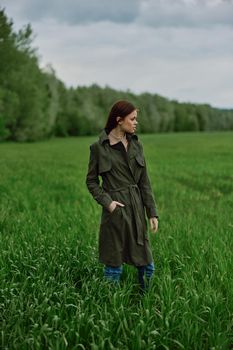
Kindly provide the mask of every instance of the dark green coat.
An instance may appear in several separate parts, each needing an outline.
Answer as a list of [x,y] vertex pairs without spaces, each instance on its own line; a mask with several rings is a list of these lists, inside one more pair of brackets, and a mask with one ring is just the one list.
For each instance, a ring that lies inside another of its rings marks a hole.
[[[87,186],[94,199],[102,206],[102,213],[99,231],[99,260],[106,265],[118,266],[124,263],[140,266],[145,265],[153,261],[147,231],[147,223],[145,215],[145,209],[148,218],[158,216],[155,202],[146,168],[146,164],[143,152],[143,148],[136,134],[127,134],[127,138],[129,142],[127,152],[121,141],[114,145],[110,145],[107,133],[104,129],[101,133],[98,141],[94,143],[90,146],[90,157],[86,179]],[[113,200],[123,203],[124,207],[117,206],[111,214],[107,208]],[[100,186],[99,175],[102,179],[102,183]]]

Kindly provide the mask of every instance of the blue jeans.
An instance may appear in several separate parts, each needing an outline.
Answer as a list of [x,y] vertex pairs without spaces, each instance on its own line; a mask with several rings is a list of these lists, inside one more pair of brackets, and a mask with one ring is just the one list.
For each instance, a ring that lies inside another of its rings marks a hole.
[[118,282],[120,281],[120,277],[122,273],[123,269],[122,266],[115,267],[107,265],[104,268],[104,276],[106,280],[113,282]]
[[[137,267],[138,271],[138,279],[141,289],[144,290],[148,287],[151,279],[153,275],[155,269],[154,262],[151,263],[147,265],[143,266],[141,266]],[[146,282],[145,284],[144,274],[146,278]]]
[[[145,289],[148,285],[153,274],[155,269],[154,264],[154,262],[152,262],[147,265],[143,266],[136,266],[136,267],[138,271],[138,279],[141,289]],[[120,266],[115,267],[107,265],[104,268],[104,275],[105,279],[111,282],[114,282],[119,283],[121,275],[123,270],[122,265]],[[145,286],[145,282],[144,275],[146,278],[146,284]]]

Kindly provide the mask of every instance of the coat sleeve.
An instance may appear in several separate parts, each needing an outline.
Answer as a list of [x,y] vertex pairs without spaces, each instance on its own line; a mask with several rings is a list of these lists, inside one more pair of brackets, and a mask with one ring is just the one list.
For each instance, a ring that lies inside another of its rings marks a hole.
[[144,157],[142,145],[141,144],[142,154],[144,161],[145,166],[142,168],[142,172],[138,183],[138,186],[140,190],[144,206],[146,210],[147,217],[149,218],[156,217],[158,218],[158,212],[157,208],[156,203],[152,189],[150,179],[147,170],[146,162]]
[[93,144],[91,145],[90,146],[90,154],[88,167],[88,171],[86,177],[86,184],[89,191],[93,197],[97,202],[97,203],[101,205],[107,209],[112,201],[112,199],[109,194],[104,191],[100,185],[100,183],[98,173],[98,157],[95,151],[94,144]]

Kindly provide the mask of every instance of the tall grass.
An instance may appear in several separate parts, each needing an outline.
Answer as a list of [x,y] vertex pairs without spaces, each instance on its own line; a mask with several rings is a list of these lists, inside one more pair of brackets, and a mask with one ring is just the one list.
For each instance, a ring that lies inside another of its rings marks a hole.
[[97,240],[101,209],[86,191],[85,180],[90,145],[96,138],[90,137],[58,139],[30,144],[5,143],[0,145],[0,267],[0,292],[1,348],[6,349],[187,349],[230,349],[233,345],[233,285],[232,281],[233,221],[233,132],[218,133],[194,133],[145,135],[141,136],[146,156],[147,164],[160,215],[158,232],[150,236],[156,270],[152,286],[145,296],[139,295],[135,268],[125,265],[120,287],[113,287],[102,280],[103,266],[98,263]]

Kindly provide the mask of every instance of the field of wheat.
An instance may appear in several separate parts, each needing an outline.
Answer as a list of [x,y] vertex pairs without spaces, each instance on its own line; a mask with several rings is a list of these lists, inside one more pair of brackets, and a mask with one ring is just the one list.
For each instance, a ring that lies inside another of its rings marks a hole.
[[233,284],[232,280],[233,262],[233,132],[214,133],[188,133],[139,135],[143,144],[149,173],[159,212],[159,228],[156,234],[149,232],[156,270],[150,290],[143,297],[138,291],[136,268],[125,265],[120,286],[115,287],[103,281],[103,266],[98,263],[98,232],[101,208],[91,197],[85,185],[85,180],[89,155],[89,146],[97,137],[84,137],[61,139],[32,143],[0,143],[0,320],[1,324],[0,345],[1,349],[131,349],[135,350],[148,349],[233,349]]

